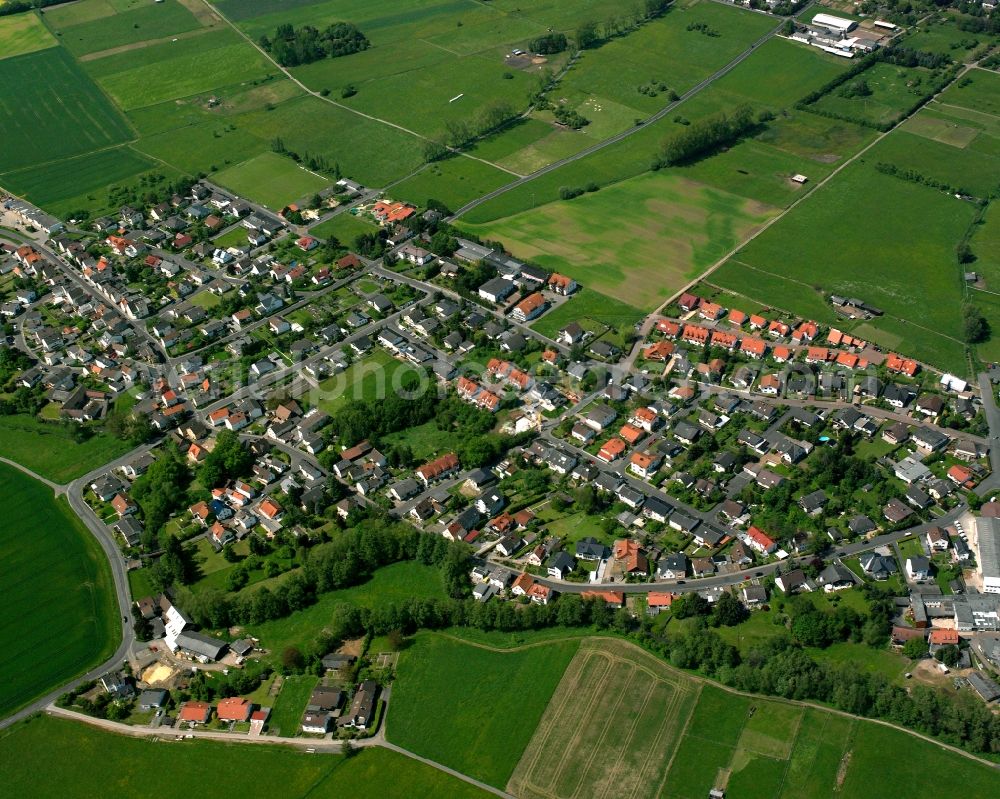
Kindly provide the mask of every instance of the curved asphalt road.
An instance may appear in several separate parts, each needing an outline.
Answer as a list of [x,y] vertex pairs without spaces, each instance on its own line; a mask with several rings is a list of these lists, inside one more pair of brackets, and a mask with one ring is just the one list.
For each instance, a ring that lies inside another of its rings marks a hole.
[[112,656],[99,665],[8,716],[0,720],[0,730],[46,708],[63,694],[85,682],[95,679],[121,664],[131,652],[135,639],[132,627],[131,606],[132,602],[125,562],[109,528],[100,520],[83,499],[83,490],[95,477],[123,464],[149,449],[149,445],[144,445],[66,485],[56,484],[7,459],[1,459],[6,463],[39,480],[52,489],[57,496],[65,494],[71,508],[95,537],[106,555],[112,572],[118,607],[121,631],[121,642]]

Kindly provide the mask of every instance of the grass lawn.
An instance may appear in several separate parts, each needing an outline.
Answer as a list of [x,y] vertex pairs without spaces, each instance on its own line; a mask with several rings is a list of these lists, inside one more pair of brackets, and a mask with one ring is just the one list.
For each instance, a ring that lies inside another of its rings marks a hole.
[[33,52],[55,46],[57,42],[38,16],[34,13],[22,13],[0,17],[0,59],[6,58]]
[[913,771],[913,764],[919,763],[921,772],[929,773],[948,773],[951,778],[934,787],[934,795],[940,799],[960,799],[976,795],[988,796],[996,790],[997,775],[994,769],[951,753],[932,743],[872,723],[857,723],[852,743],[850,764],[839,795],[847,799],[865,799],[872,796],[875,786],[893,786],[892,790],[920,790],[921,777]]
[[309,229],[312,236],[325,240],[333,236],[345,246],[352,246],[354,241],[361,235],[377,232],[378,227],[373,223],[348,212],[342,212],[333,217]]
[[420,206],[426,206],[430,199],[437,200],[453,210],[461,207],[464,203],[513,181],[515,176],[507,172],[468,157],[458,156],[441,161],[432,163],[408,179],[393,186],[391,191],[394,198],[408,201]]
[[[149,785],[162,778],[165,767],[171,772],[170,782],[158,791],[169,799],[194,795],[203,787],[207,770],[224,784],[240,784],[252,773],[255,784],[261,793],[291,799],[338,799],[350,793],[378,796],[382,799],[428,799],[445,796],[460,799],[485,799],[488,794],[458,779],[392,751],[379,748],[366,749],[349,758],[311,754],[277,746],[252,746],[211,741],[189,741],[167,744],[117,735],[66,720],[37,716],[0,734],[0,756],[3,760],[5,783],[16,796],[32,799],[59,796],[68,799],[82,799],[110,793],[129,799],[149,796]],[[52,769],[50,757],[56,757],[60,767]]]
[[578,321],[586,327],[585,319],[596,323],[595,327],[606,326],[622,331],[627,331],[641,320],[643,315],[640,310],[624,302],[604,295],[595,290],[586,287],[579,290],[568,300],[545,314],[536,322],[531,325],[534,330],[550,338],[554,339],[560,330],[572,321]]
[[850,118],[877,124],[890,124],[898,120],[902,115],[919,97],[927,92],[931,76],[930,71],[922,68],[909,68],[881,62],[874,65],[850,82],[865,81],[871,90],[870,96],[852,97],[841,96],[842,88],[823,96],[813,106],[818,110],[844,115]]
[[129,444],[99,432],[83,443],[74,443],[70,431],[59,424],[47,423],[22,415],[0,417],[0,455],[20,463],[38,474],[57,483],[67,483],[119,457],[131,449]]
[[269,723],[269,728],[273,733],[288,737],[294,736],[299,733],[301,719],[311,692],[318,682],[318,677],[311,675],[292,675],[285,678],[274,705]]
[[424,424],[384,436],[383,439],[386,445],[393,446],[403,444],[410,448],[416,461],[425,462],[440,454],[450,451],[447,437],[443,437],[442,433],[433,420]]
[[8,614],[0,629],[0,714],[5,715],[45,692],[60,685],[110,655],[117,645],[120,626],[110,570],[103,552],[85,526],[71,512],[64,498],[56,499],[49,488],[9,466],[0,464],[0,478],[6,499],[4,521],[0,523],[0,582],[3,586]]
[[985,40],[986,34],[977,34],[960,30],[953,21],[943,22],[937,21],[917,26],[906,39],[905,46],[918,50],[944,54],[958,62],[964,61],[970,51]]
[[[961,340],[961,277],[954,253],[976,212],[973,205],[930,188],[876,172],[869,164],[856,163],[737,253],[734,259],[711,277],[713,283],[770,303],[805,316],[822,307],[813,318],[834,321],[822,291],[858,297],[884,310],[885,315],[852,331],[944,369],[966,371]],[[871,219],[879,219],[876,233],[869,233]]]
[[[210,291],[204,290],[198,292],[189,298],[189,302],[193,305],[209,310],[215,307],[221,302],[221,298],[216,294]],[[242,238],[245,238],[245,233],[240,231]]]
[[[580,284],[624,302],[639,304],[643,310],[650,310],[691,279],[740,244],[756,228],[776,213],[776,209],[674,175],[661,173],[648,173],[569,201],[560,200],[489,224],[462,225],[485,239],[501,240],[513,254],[574,277]],[[622,209],[628,209],[628,216],[623,218]]]
[[[221,248],[246,246],[248,242],[247,231],[242,225],[237,225],[214,239],[212,244]],[[210,296],[218,296],[210,293],[208,292]],[[202,296],[200,294],[195,296]]]
[[750,649],[767,639],[787,632],[783,625],[773,623],[776,615],[773,611],[758,610],[753,612],[745,622],[733,627],[719,627],[716,631],[725,641],[735,646],[745,653]]
[[402,382],[406,377],[418,374],[417,370],[408,364],[394,358],[382,349],[376,349],[343,371],[326,379],[320,383],[321,396],[318,402],[319,407],[331,414],[351,400],[372,400],[386,397],[390,391],[402,389]]
[[128,575],[130,590],[133,600],[138,600],[148,596],[152,596],[156,593],[154,589],[150,571],[148,568],[129,570]]
[[324,628],[326,622],[342,602],[372,609],[390,603],[399,603],[412,596],[446,598],[440,570],[414,561],[405,561],[380,568],[370,580],[357,586],[320,595],[318,602],[312,606],[281,619],[252,626],[249,631],[261,640],[262,646],[279,655],[287,645],[309,645]]
[[814,660],[846,665],[853,664],[861,670],[880,673],[890,681],[902,683],[904,673],[912,666],[912,661],[898,653],[887,649],[875,649],[864,644],[840,642],[823,649],[806,648]]
[[217,173],[213,179],[221,185],[273,209],[279,210],[293,201],[305,199],[330,185],[330,180],[306,169],[289,158],[269,151],[256,156],[250,160]]
[[513,651],[496,651],[464,643],[439,634],[419,634],[400,657],[387,728],[388,738],[401,746],[502,789],[520,759],[556,687],[578,647],[578,641],[546,644]]

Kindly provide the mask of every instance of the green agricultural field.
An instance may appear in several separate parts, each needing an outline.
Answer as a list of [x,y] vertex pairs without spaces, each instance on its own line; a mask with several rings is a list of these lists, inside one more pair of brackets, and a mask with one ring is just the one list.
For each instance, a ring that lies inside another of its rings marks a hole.
[[461,156],[429,164],[415,175],[392,187],[393,196],[423,206],[432,198],[453,209],[460,207],[468,201],[509,183],[517,177],[510,173],[473,159]]
[[0,174],[19,168],[80,154],[126,141],[133,135],[127,123],[95,85],[75,64],[70,56],[60,47],[0,60],[0,127],[4,132],[4,145],[0,151]]
[[278,72],[275,66],[249,44],[227,30],[219,30],[175,42],[151,45],[136,51],[131,51],[84,63],[86,68],[123,109],[128,110],[235,86],[248,86],[253,81]]
[[58,424],[47,423],[22,415],[0,417],[0,455],[20,463],[41,476],[58,483],[66,483],[91,471],[119,457],[131,449],[129,444],[99,432],[82,443],[74,442],[71,431]]
[[176,0],[160,0],[156,3],[139,6],[104,17],[68,26],[59,25],[46,16],[64,46],[74,55],[79,56],[157,39],[173,36],[200,28],[201,24],[191,12]]
[[508,784],[508,791],[524,799],[591,797],[621,795],[644,799],[661,795],[659,790],[680,738],[698,698],[698,686],[666,668],[662,662],[630,644],[612,639],[588,639],[581,643],[579,651],[562,678],[533,737]]
[[[212,741],[188,741],[168,744],[116,735],[67,720],[38,716],[0,733],[0,756],[5,764],[4,777],[9,790],[23,799],[46,799],[57,795],[66,799],[83,799],[111,793],[124,799],[138,799],[149,795],[149,786],[161,780],[158,792],[168,799],[190,796],[202,790],[208,772],[223,785],[243,785],[251,774],[256,791],[286,799],[336,799],[352,793],[377,796],[381,799],[486,799],[489,793],[398,753],[381,748],[364,749],[351,758],[310,754],[278,746],[252,746]],[[165,768],[171,773],[169,781],[162,781]],[[51,768],[51,762],[59,762],[59,768]]]
[[[790,311],[807,314],[822,300],[821,291],[860,297],[885,311],[886,316],[868,323],[873,340],[944,368],[966,371],[962,356],[960,311],[962,284],[954,252],[976,213],[973,205],[930,188],[876,172],[870,165],[858,163],[853,165],[741,250],[727,267],[712,275],[712,283]],[[756,283],[760,272],[768,282],[752,293],[746,289]],[[754,274],[733,278],[744,266]],[[878,220],[877,230],[871,233],[872,220]]]
[[741,243],[758,226],[776,213],[775,209],[665,173],[649,173],[568,201],[557,201],[537,209],[485,225],[462,225],[483,238],[502,241],[513,254],[569,275],[587,287],[620,300],[638,304],[642,310],[650,310]]
[[[776,112],[786,109],[806,95],[841,74],[847,67],[845,60],[798,42],[773,37],[759,47],[749,59],[711,85],[704,93],[697,96],[692,105],[705,103],[704,98],[710,98],[705,110],[724,110],[740,103],[749,103],[756,108],[766,107]],[[693,118],[698,115],[690,112],[689,105],[685,104],[683,113]]]
[[958,799],[974,795],[988,796],[995,791],[997,777],[996,770],[948,751],[933,743],[902,734],[893,729],[869,723],[857,723],[852,742],[850,763],[840,795],[847,799],[864,799],[872,795],[872,786],[883,785],[919,791],[919,777],[913,773],[912,765],[918,762],[925,773],[948,773],[953,777],[934,789],[935,796],[944,799]]
[[951,86],[939,99],[942,106],[954,105],[981,113],[1000,116],[1000,73],[976,68],[966,73],[961,80]]
[[387,727],[388,738],[396,744],[500,788],[506,784],[530,740],[566,668],[578,648],[579,640],[552,643],[515,650],[498,650],[461,642],[443,634],[419,634],[400,657]]
[[597,326],[609,326],[621,332],[627,331],[642,319],[643,313],[637,308],[585,287],[577,291],[570,300],[564,302],[532,324],[533,329],[551,339],[555,339],[561,329],[573,321],[584,322],[589,319]]
[[934,22],[917,26],[914,30],[904,41],[904,46],[917,50],[945,54],[960,63],[966,59],[970,51],[985,40],[986,34],[976,34],[960,30],[952,20],[948,22]]
[[[881,62],[875,64],[846,85],[822,97],[812,106],[816,109],[879,125],[895,123],[903,114],[921,96],[926,94],[931,81],[931,72],[923,68],[908,68]],[[871,95],[850,97],[842,95],[850,86],[863,80],[871,91]]]
[[250,160],[217,173],[214,177],[215,181],[238,194],[277,210],[294,201],[305,199],[331,185],[330,180],[306,169],[287,157],[269,152],[256,156]]
[[333,413],[339,408],[353,400],[371,400],[383,398],[390,392],[402,389],[406,378],[423,374],[410,365],[394,358],[382,349],[377,349],[343,371],[324,380],[320,385],[321,394],[317,405],[328,413]]
[[[897,130],[882,140],[865,155],[869,161],[890,163],[902,169],[908,169],[977,197],[987,198],[1000,188],[1000,151],[995,155],[990,155],[968,148],[961,148],[902,130]],[[914,120],[920,120],[920,114]]]
[[[56,209],[76,210],[82,206],[92,208],[105,202],[108,186],[132,182],[142,174],[152,171],[163,171],[160,165],[140,154],[127,145],[103,150],[0,175],[0,180],[6,188],[44,207]],[[84,195],[93,196],[92,201],[77,202]],[[67,175],[73,175],[73,180],[67,180]]]
[[0,631],[0,716],[6,715],[40,695],[60,685],[110,656],[118,643],[120,625],[111,574],[104,553],[83,524],[71,512],[64,498],[56,499],[48,487],[13,468],[0,463],[0,481],[4,487],[5,513],[0,526],[0,580],[4,587],[8,616]]
[[35,13],[22,13],[18,14],[0,17],[0,59],[26,54],[55,46],[58,43]]
[[[581,147],[631,126],[636,118],[645,118],[670,103],[666,90],[651,95],[639,92],[640,88],[659,81],[680,95],[733,60],[755,40],[775,27],[773,19],[716,4],[702,2],[686,7],[676,5],[662,18],[649,23],[629,35],[613,40],[594,50],[585,51],[554,92],[560,103],[579,112],[592,122],[583,131]],[[711,36],[689,26],[705,25],[716,35]]]
[[410,173],[423,163],[422,143],[419,139],[392,127],[362,117],[314,97],[304,97],[283,103],[272,111],[265,109],[238,116],[234,124],[243,125],[267,142],[279,136],[288,149],[303,155],[307,153],[325,156],[332,165],[338,165],[343,173],[366,185],[382,186]]
[[[977,259],[972,268],[979,272],[985,281],[986,289],[990,291],[1000,293],[1000,205],[993,203],[987,208],[983,223],[975,228],[970,244]],[[972,296],[976,298],[976,292],[972,292]]]
[[[561,186],[584,186],[592,182],[604,187],[646,172],[665,140],[682,129],[676,118],[691,120],[731,109],[735,104],[748,103],[753,107],[777,112],[789,109],[807,92],[820,86],[843,65],[831,62],[822,54],[788,41],[769,41],[728,74],[679,106],[676,114],[643,127],[625,139],[539,177],[473,209],[461,218],[465,223],[476,224],[500,220],[557,200]],[[691,166],[666,170],[769,205],[787,205],[800,196],[803,188],[789,182],[789,176],[801,172],[815,180],[829,174],[832,165],[857,151],[873,134],[856,125],[823,119],[817,121],[810,115],[789,110],[766,124],[757,136]],[[508,155],[500,163],[517,168]],[[788,69],[775,67],[783,62],[793,65]]]
[[310,229],[311,235],[324,240],[333,237],[347,246],[351,246],[358,236],[375,232],[379,229],[374,223],[348,212],[341,212],[334,217],[315,226]]
[[278,620],[266,622],[253,626],[250,631],[272,652],[279,653],[288,645],[308,646],[315,640],[339,604],[347,603],[366,608],[373,608],[392,603],[400,603],[411,597],[446,598],[440,569],[413,561],[405,561],[378,569],[370,580],[360,585],[321,595],[315,605]]
[[285,678],[277,698],[274,702],[272,715],[269,721],[269,728],[272,733],[286,737],[293,737],[299,733],[301,719],[311,693],[318,682],[318,678],[311,675],[290,675]]

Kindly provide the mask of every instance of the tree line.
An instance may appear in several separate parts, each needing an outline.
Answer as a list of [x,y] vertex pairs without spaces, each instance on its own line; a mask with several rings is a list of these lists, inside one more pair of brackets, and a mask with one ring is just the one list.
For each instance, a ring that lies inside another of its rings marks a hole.
[[729,115],[722,113],[696,121],[683,130],[663,142],[659,153],[653,163],[653,168],[657,169],[692,162],[711,154],[733,143],[756,128],[760,123],[761,119],[755,116],[749,105],[741,104]]
[[[688,632],[675,635],[653,633],[649,618],[634,619],[626,609],[613,610],[604,601],[568,594],[547,605],[494,602],[481,603],[471,599],[432,599],[415,597],[369,609],[343,603],[335,608],[321,636],[306,644],[301,663],[306,668],[346,639],[367,635],[411,634],[419,630],[467,627],[488,631],[517,632],[554,627],[583,628],[621,633],[678,668],[697,671],[737,690],[794,700],[819,702],[855,715],[882,719],[979,753],[1000,753],[1000,721],[985,706],[960,704],[930,687],[893,685],[881,674],[863,671],[853,663],[816,662],[804,648],[805,644],[787,635],[771,637],[749,649],[745,655],[707,626],[697,626]],[[807,623],[799,623],[799,633],[813,644],[843,639],[875,620],[880,646],[887,637],[880,608],[873,616],[838,610],[833,614],[804,610],[798,618],[809,619],[808,626],[829,625],[829,633],[806,632]],[[814,614],[831,617],[828,621],[814,619]]]
[[369,579],[378,568],[401,561],[412,560],[440,567],[444,589],[450,596],[461,597],[468,595],[469,554],[466,546],[451,542],[440,536],[424,535],[408,524],[375,517],[356,520],[355,526],[335,534],[333,540],[315,546],[308,550],[301,569],[272,590],[266,586],[248,594],[231,594],[215,589],[194,593],[182,588],[178,590],[177,602],[201,626],[215,629],[237,624],[256,624],[281,618],[315,604],[320,595],[362,583]]
[[321,30],[308,25],[296,29],[290,24],[286,23],[278,26],[273,37],[263,36],[259,39],[260,47],[266,51],[283,67],[292,67],[309,63],[326,58],[333,58],[353,54],[370,48],[370,41],[353,23],[337,22]]

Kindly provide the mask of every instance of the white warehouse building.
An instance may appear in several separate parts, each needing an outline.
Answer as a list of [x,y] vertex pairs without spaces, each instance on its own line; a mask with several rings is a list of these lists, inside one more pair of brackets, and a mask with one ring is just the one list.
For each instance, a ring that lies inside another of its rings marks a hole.
[[819,27],[825,28],[831,31],[845,34],[855,28],[857,24],[855,21],[823,13],[818,13],[813,18],[812,25]]
[[982,592],[987,593],[1000,594],[1000,519],[989,517],[981,517],[976,519],[976,526],[979,554],[979,564],[982,580]]

